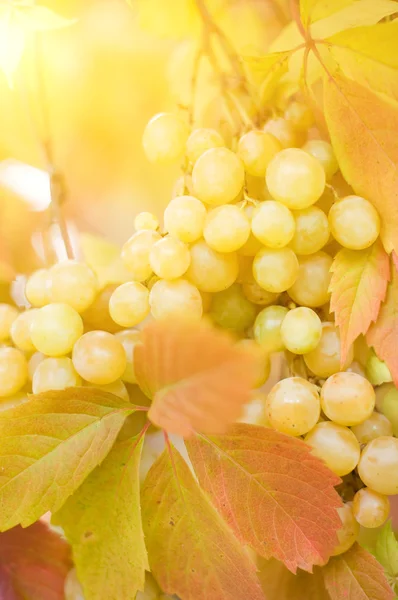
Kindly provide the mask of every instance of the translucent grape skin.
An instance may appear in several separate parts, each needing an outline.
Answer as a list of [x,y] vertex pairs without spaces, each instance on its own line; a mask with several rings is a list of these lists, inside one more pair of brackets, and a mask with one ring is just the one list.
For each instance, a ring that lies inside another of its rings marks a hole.
[[149,291],[145,286],[138,282],[129,282],[117,287],[110,298],[109,305],[109,311],[112,318],[116,323],[124,327],[132,327],[143,321],[150,312],[149,299]]
[[181,318],[193,321],[197,321],[202,317],[203,311],[203,303],[201,294],[197,287],[187,280],[182,278],[171,281],[160,280],[155,283],[150,291],[149,300],[152,315],[156,319]]
[[239,284],[235,283],[227,289],[213,295],[211,306],[209,314],[214,323],[225,329],[229,329],[235,331],[244,331],[250,327],[254,321],[257,311],[255,306],[245,297]]
[[127,269],[131,272],[133,280],[142,282],[149,278],[152,274],[152,269],[150,265],[149,258],[150,252],[154,244],[161,239],[160,233],[150,230],[143,230],[134,233],[124,245],[121,252],[121,257],[123,262]]
[[200,240],[191,246],[190,250],[191,256],[191,262],[185,277],[202,292],[209,292],[214,293],[226,289],[236,281],[239,270],[239,265],[236,253],[219,253],[209,247],[204,240]]
[[387,417],[378,412],[374,411],[370,416],[370,417],[358,425],[351,427],[351,429],[360,443],[365,444],[378,437],[383,436],[393,436],[393,426]]
[[251,224],[251,228],[254,235],[261,243],[270,248],[283,248],[292,240],[295,232],[295,220],[293,215],[289,209],[280,202],[272,201],[265,201],[258,205],[254,210]]
[[145,211],[138,213],[134,220],[134,227],[136,231],[144,230],[147,229],[156,231],[159,227],[159,222],[156,216],[152,213]]
[[50,294],[52,302],[68,304],[78,312],[80,313],[87,309],[93,303],[98,291],[98,283],[96,275],[88,265],[84,263],[72,260],[68,260],[56,264],[49,270],[50,284]]
[[46,359],[46,357],[43,353],[39,352],[34,352],[29,359],[28,364],[28,370],[29,380],[32,381],[34,373],[41,362]]
[[333,472],[340,476],[350,473],[358,464],[360,457],[360,446],[358,441],[355,436],[349,428],[337,424],[330,421],[326,421],[317,423],[305,438],[305,442],[311,446],[313,454],[322,459]]
[[325,170],[326,181],[330,181],[333,176],[337,173],[339,166],[332,147],[329,142],[322,140],[309,140],[303,147],[303,149],[319,161]]
[[328,219],[324,212],[316,206],[312,206],[305,209],[294,211],[293,214],[295,221],[295,231],[292,239],[289,245],[296,254],[303,255],[310,255],[315,253],[322,249],[328,242],[330,234]]
[[38,309],[31,309],[20,313],[16,319],[12,323],[10,332],[12,341],[16,347],[25,352],[35,352],[35,347],[31,339],[30,331],[30,327],[34,319]]
[[329,288],[331,277],[330,269],[333,261],[331,257],[324,252],[320,251],[308,256],[299,256],[298,261],[299,267],[297,276],[295,281],[288,290],[289,295],[293,301],[300,305],[312,308],[320,307],[327,303],[330,297]]
[[[268,379],[270,375],[271,369],[271,362],[269,354],[255,340],[245,338],[238,341],[236,345],[239,347],[244,349],[249,352],[254,356],[258,363],[258,375],[253,386],[254,388],[258,388],[262,386]],[[265,395],[264,397],[264,402],[263,413],[265,409]]]
[[154,116],[147,124],[143,136],[143,148],[148,159],[152,162],[156,162],[162,164],[167,164],[175,161],[182,156],[185,150],[185,145],[188,138],[189,132],[188,126],[178,115],[170,113],[161,113]]
[[306,131],[308,129],[313,125],[314,121],[314,116],[311,110],[307,104],[301,102],[295,101],[290,102],[285,111],[284,118],[285,116],[286,121],[292,123],[295,129],[302,131]]
[[398,436],[398,391],[392,384],[392,388],[387,390],[385,394],[381,399],[379,408],[380,412],[388,418],[392,425],[393,431],[394,436]]
[[206,151],[212,148],[220,147],[224,147],[225,143],[221,135],[217,130],[209,128],[198,128],[191,132],[186,144],[186,153],[189,160],[193,165],[201,155]]
[[363,488],[355,494],[353,501],[353,513],[355,518],[360,525],[367,528],[377,528],[384,524],[388,517],[390,512],[390,503],[388,497],[378,493],[368,488]]
[[359,476],[367,487],[381,494],[388,495],[394,495],[398,493],[398,439],[390,436],[382,436],[373,440],[367,444],[362,452],[358,467]]
[[279,140],[282,146],[286,149],[302,145],[304,141],[302,133],[296,130],[291,122],[289,122],[281,117],[277,117],[268,120],[263,127],[263,131],[271,134]]
[[270,305],[276,302],[279,296],[279,294],[268,292],[259,286],[254,279],[251,281],[249,281],[242,284],[242,290],[247,299],[255,304],[260,305]]
[[76,310],[67,304],[57,303],[53,303],[45,306],[37,311],[30,328],[31,339],[36,349],[49,356],[63,356],[69,353],[72,349],[75,343],[83,333],[83,322],[81,317]]
[[1,398],[14,395],[22,389],[28,379],[28,367],[26,359],[23,353],[18,349],[10,347],[0,348],[0,396]]
[[259,177],[264,177],[268,165],[271,160],[283,147],[279,140],[272,134],[257,130],[252,130],[242,136],[239,141],[237,153],[241,159],[248,174]]
[[236,251],[243,247],[250,235],[250,223],[244,211],[235,205],[227,205],[217,207],[207,213],[204,229],[204,238],[206,242],[210,247],[218,252],[226,253]]
[[198,158],[194,166],[192,174],[192,179],[194,195],[207,204],[214,206],[225,204],[233,201],[238,195],[242,189],[244,184],[244,168],[240,159],[230,150],[226,148],[213,148],[208,150]]
[[[310,352],[304,355],[304,361],[308,368],[316,375],[322,378],[326,378],[341,370],[341,349],[340,334],[338,328],[332,323],[326,322],[322,324],[322,333],[321,338],[316,348]],[[351,363],[353,359],[353,349],[351,348],[348,353],[347,359],[344,368],[347,368]]]
[[196,198],[192,196],[183,195],[172,200],[164,211],[164,223],[166,231],[183,242],[190,243],[197,241],[202,235],[207,212],[205,206]]
[[281,333],[281,325],[288,312],[288,309],[282,306],[275,305],[264,308],[257,316],[253,328],[254,339],[268,352],[278,352],[284,350],[284,345]]
[[154,244],[150,250],[149,259],[150,265],[154,273],[159,277],[170,280],[181,277],[187,270],[189,266],[191,258],[188,247],[178,239],[171,236],[166,236]]
[[272,388],[267,397],[266,404],[266,415],[269,422],[274,429],[288,435],[296,436],[300,436],[305,434],[315,426],[320,416],[320,406],[319,395],[316,387],[304,379],[297,377],[290,377],[279,382]]
[[102,331],[94,331],[83,334],[73,347],[72,359],[74,367],[78,374],[85,380],[95,384],[103,385],[112,383],[123,376],[125,371],[127,362],[124,348],[118,339],[112,334]]
[[332,556],[337,556],[342,554],[351,548],[358,538],[360,527],[354,516],[352,505],[352,503],[347,503],[337,509],[342,522],[342,528],[337,533],[339,542],[332,553]]
[[51,291],[50,293],[51,283],[48,269],[39,269],[30,275],[26,283],[25,290],[25,294],[27,299],[33,307],[40,308],[51,302]]
[[281,330],[282,340],[286,349],[295,354],[305,354],[316,348],[320,340],[322,332],[322,324],[320,319],[316,313],[311,309],[306,307],[298,307],[288,312],[282,323]]
[[254,235],[251,230],[251,224],[252,218],[255,208],[253,204],[244,200],[239,202],[235,205],[245,214],[249,221],[250,225],[250,231],[249,236],[246,242],[238,251],[238,255],[245,257],[254,257],[257,253],[263,247],[261,243]]
[[121,343],[125,352],[126,360],[126,366],[124,371],[121,376],[121,380],[133,384],[137,382],[134,366],[134,350],[136,346],[140,341],[141,335],[139,330],[132,329],[128,329],[119,332],[115,334],[115,338]]
[[275,293],[280,293],[290,288],[295,282],[299,273],[299,264],[296,256],[292,250],[288,248],[275,249],[265,248],[256,253],[253,263],[253,275],[258,285],[267,291]]
[[375,405],[375,393],[372,385],[364,377],[352,372],[340,372],[332,375],[327,379],[322,388],[321,393],[321,403],[322,409],[326,416],[334,422],[342,425],[351,426],[358,425],[366,420],[372,415]]
[[59,358],[46,358],[37,366],[33,375],[32,386],[33,393],[37,394],[51,390],[62,390],[70,387],[81,386],[82,380],[75,370],[71,359],[67,357]]
[[10,338],[11,332],[11,327],[13,323],[20,314],[18,309],[8,304],[2,303],[0,306],[0,342],[6,341]]
[[329,224],[334,238],[344,247],[349,249],[358,250],[367,248],[375,242],[380,232],[380,218],[376,210],[370,202],[359,196],[352,195],[344,198],[335,203],[331,208],[329,212]]

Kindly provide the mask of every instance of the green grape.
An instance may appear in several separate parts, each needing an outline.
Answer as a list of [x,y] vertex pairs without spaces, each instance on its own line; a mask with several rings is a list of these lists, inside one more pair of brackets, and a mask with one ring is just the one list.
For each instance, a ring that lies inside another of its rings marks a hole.
[[[392,390],[396,390],[394,383],[390,382],[392,383],[385,383],[375,387],[376,399],[376,410],[380,412],[383,412],[383,406],[384,398],[386,397],[387,393],[391,391]],[[397,397],[398,399],[398,395],[397,393]]]
[[300,256],[298,260],[299,266],[297,276],[295,280],[288,290],[289,295],[297,304],[313,308],[322,306],[328,302],[330,297],[329,288],[331,277],[330,269],[334,259],[324,252],[320,251],[308,256]]
[[[263,247],[260,241],[255,237],[250,229],[249,237],[244,245],[238,250],[238,254],[245,257],[254,257],[257,253]],[[255,208],[254,204],[245,200],[244,200],[237,203],[236,205],[240,210],[244,212],[249,221],[250,225],[251,225],[253,215]]]
[[319,395],[315,386],[304,379],[297,377],[289,377],[278,382],[270,391],[267,397],[266,404],[266,415],[269,422],[273,428],[288,435],[296,436],[300,436],[305,434],[315,426],[320,416],[320,406]]
[[177,115],[170,113],[161,113],[154,116],[147,124],[143,136],[143,146],[146,156],[150,161],[165,164],[178,160],[184,154],[186,142],[189,134],[189,130],[185,122]]
[[[271,363],[270,356],[258,342],[251,339],[245,338],[236,343],[236,346],[252,354],[252,356],[256,359],[258,366],[258,372],[253,387],[258,388],[262,386],[266,382],[270,375],[271,369]],[[265,397],[264,399],[264,408],[265,406]]]
[[305,209],[294,211],[295,225],[295,230],[294,235],[289,245],[295,253],[299,255],[310,255],[322,249],[328,242],[330,234],[328,219],[324,212],[316,206],[312,206]]
[[75,370],[71,359],[67,357],[60,357],[58,358],[46,358],[39,363],[34,372],[32,382],[32,387],[33,393],[37,394],[51,390],[63,390],[70,387],[80,386],[82,382],[81,378]]
[[387,392],[381,400],[379,409],[382,414],[391,422],[394,436],[398,436],[398,390],[392,385],[391,389],[387,390]]
[[191,132],[186,144],[186,153],[189,160],[193,165],[203,153],[211,148],[224,147],[225,143],[219,132],[214,129],[206,128],[198,128]]
[[295,231],[295,220],[290,210],[285,206],[279,202],[273,201],[265,201],[257,206],[253,213],[251,224],[252,231],[254,235],[261,243],[270,248],[282,248],[288,244],[293,238]]
[[349,372],[339,372],[330,376],[323,385],[321,392],[321,401],[322,409],[325,415],[334,422],[342,425],[351,426],[358,425],[368,419],[373,412],[375,405],[375,393],[372,385],[363,377],[355,373]]
[[369,380],[372,384],[377,386],[385,383],[392,382],[392,377],[389,369],[385,362],[381,361],[372,349],[369,354],[368,358],[366,362],[366,375]]
[[275,293],[280,293],[290,288],[295,282],[299,273],[299,264],[296,256],[290,248],[274,249],[264,248],[257,253],[253,262],[253,274],[254,278],[259,285],[267,291]]
[[0,306],[0,342],[6,341],[10,338],[12,325],[19,315],[18,309],[8,304],[1,303]]
[[145,230],[147,229],[156,231],[159,227],[159,222],[157,218],[153,213],[147,212],[140,212],[135,218],[134,223],[134,227],[136,231]]
[[325,185],[325,173],[321,164],[312,156],[303,150],[295,148],[288,148],[280,152],[273,158],[268,166],[266,174],[266,181],[269,192],[274,199],[284,204],[291,209],[301,209],[309,207],[319,199],[324,191]]
[[45,306],[38,310],[34,318],[30,328],[31,339],[36,349],[46,355],[55,357],[67,355],[72,349],[74,345],[83,333],[83,322],[81,317],[76,310],[67,304],[59,303],[53,303]]
[[0,348],[0,397],[5,397],[14,395],[22,389],[28,379],[28,366],[24,354],[19,349],[8,347]]
[[390,512],[390,503],[388,497],[367,488],[363,488],[355,494],[353,501],[353,513],[356,520],[362,527],[371,528],[377,528],[384,524],[388,517]]
[[230,150],[226,148],[213,148],[208,150],[198,158],[194,166],[192,174],[192,180],[194,193],[199,199],[207,204],[216,206],[226,204],[233,201],[242,190],[244,183],[244,168],[240,159]]
[[132,327],[143,321],[150,312],[149,299],[149,291],[145,286],[138,282],[129,282],[118,286],[111,296],[109,303],[109,310],[111,318],[118,324],[124,327]]
[[328,467],[335,473],[340,476],[350,473],[358,464],[360,457],[360,446],[358,441],[350,429],[330,421],[325,421],[317,424],[308,434],[305,438],[305,442],[311,446],[313,454],[325,462]]
[[332,147],[329,142],[321,140],[308,140],[302,149],[310,154],[320,162],[325,171],[326,180],[328,181],[337,173],[339,166]]
[[226,289],[235,282],[238,276],[239,266],[236,253],[219,253],[209,247],[204,240],[200,240],[191,246],[190,250],[191,256],[191,262],[186,275],[187,279],[191,281],[201,292],[209,292],[214,293]]
[[284,350],[284,345],[281,333],[281,325],[288,312],[288,309],[282,306],[275,305],[266,307],[257,315],[253,329],[254,339],[268,352],[278,352]]
[[286,109],[284,116],[287,122],[292,124],[294,128],[300,131],[305,131],[311,127],[314,123],[314,116],[310,108],[306,104],[296,101],[292,101]]
[[227,289],[213,295],[210,312],[209,314],[214,322],[222,328],[229,329],[236,331],[243,331],[252,325],[257,313],[256,307],[245,297],[239,284],[235,283]]
[[281,330],[282,340],[286,349],[295,354],[305,354],[316,348],[320,340],[322,333],[322,324],[320,319],[316,313],[311,309],[306,307],[298,307],[288,312],[282,323]]
[[342,528],[337,533],[339,541],[331,556],[337,556],[344,553],[351,548],[356,541],[359,535],[360,529],[359,523],[355,519],[351,503],[346,503],[342,507],[337,509],[342,523]]
[[197,241],[202,236],[206,215],[206,208],[196,197],[183,195],[171,200],[164,213],[164,222],[166,231],[183,242],[190,243]]
[[329,212],[329,222],[331,230],[333,236],[343,247],[355,250],[359,250],[367,248],[373,244],[377,238],[380,232],[380,219],[376,210],[370,202],[359,196],[351,195],[340,200],[333,205]]
[[16,347],[25,352],[35,352],[35,347],[31,339],[30,328],[38,309],[31,309],[19,314],[12,324],[10,331],[12,341]]
[[388,495],[394,495],[398,493],[398,439],[391,436],[382,436],[373,440],[367,444],[362,452],[358,467],[358,473],[364,484],[371,489],[381,494]]
[[178,239],[171,236],[167,236],[156,242],[152,247],[149,256],[150,265],[155,274],[162,279],[175,279],[181,277],[187,270],[189,266],[191,258],[188,247]]
[[304,355],[304,361],[308,368],[317,376],[322,378],[326,378],[339,371],[343,368],[347,368],[351,363],[353,359],[353,348],[349,350],[345,364],[341,366],[341,347],[340,334],[338,328],[332,323],[327,322],[322,324],[322,333],[321,338],[316,348],[310,352]]
[[124,349],[126,358],[126,365],[124,373],[121,376],[121,380],[133,384],[137,382],[134,366],[134,352],[136,345],[140,342],[141,338],[141,334],[139,330],[130,329],[121,331],[115,334],[115,338],[121,343]]
[[378,437],[383,436],[393,436],[393,428],[391,423],[387,417],[378,412],[374,411],[370,416],[370,417],[358,425],[351,427],[352,430],[359,442],[365,444]]
[[31,274],[26,283],[25,290],[25,294],[27,299],[33,307],[40,308],[51,302],[51,282],[48,269],[40,269]]
[[304,141],[302,133],[297,131],[291,123],[281,117],[278,117],[267,120],[262,130],[272,135],[279,140],[284,149],[301,146]]
[[264,177],[268,165],[271,160],[283,147],[280,141],[271,134],[262,131],[254,130],[245,134],[240,138],[237,152],[243,163],[247,173],[253,176]]
[[226,205],[213,208],[207,215],[204,228],[204,239],[209,246],[216,251],[225,253],[235,251],[243,247],[250,235],[250,223],[244,211],[235,205]]
[[98,292],[98,283],[96,275],[87,264],[72,260],[68,260],[55,265],[49,270],[49,274],[51,285],[51,289],[50,293],[52,302],[68,304],[78,312],[80,313],[87,309],[93,302]]
[[112,383],[123,376],[127,364],[124,347],[115,336],[107,332],[101,331],[92,331],[82,335],[73,348],[72,359],[74,367],[79,375],[84,379],[92,383],[102,385]]
[[124,265],[132,273],[132,279],[141,282],[149,278],[152,274],[152,269],[150,265],[149,258],[150,252],[155,243],[162,239],[159,233],[152,230],[143,230],[135,233],[124,245],[122,249],[121,256]]
[[189,320],[198,320],[202,317],[203,311],[203,304],[201,294],[197,287],[185,279],[177,279],[172,281],[160,280],[154,284],[150,292],[149,300],[152,314],[155,319],[183,318]]

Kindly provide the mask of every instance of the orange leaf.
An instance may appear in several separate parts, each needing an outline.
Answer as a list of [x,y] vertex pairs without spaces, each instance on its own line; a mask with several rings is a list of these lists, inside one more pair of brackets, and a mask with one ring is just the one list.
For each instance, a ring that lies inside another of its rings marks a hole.
[[64,580],[71,566],[68,544],[56,534],[41,520],[25,529],[19,526],[0,534],[0,600],[64,600]]
[[349,551],[337,557],[332,558],[327,565],[323,568],[325,585],[329,593],[331,600],[393,600],[394,594],[387,581],[384,574],[383,567],[377,562],[375,558],[357,544],[355,544]]
[[366,333],[372,321],[376,320],[381,304],[385,297],[389,275],[389,259],[380,242],[376,242],[372,247],[359,251],[345,249],[338,251],[331,268],[333,274],[330,286],[331,296],[330,308],[335,314],[335,322],[340,327],[341,347],[341,360],[343,365],[346,361],[347,354],[351,345],[359,335]]
[[151,468],[145,481],[142,492],[142,507],[144,532],[151,570],[164,591],[169,594],[176,594],[184,600],[235,600],[247,598],[251,600],[264,600],[260,585],[257,579],[255,566],[248,557],[245,551],[199,487],[186,463],[174,447],[169,447],[170,455],[165,450]]
[[398,104],[384,96],[379,95],[338,73],[324,79],[324,102],[325,114],[333,146],[343,175],[356,192],[371,201],[380,214],[382,222],[382,239],[387,252],[398,248]]
[[374,347],[377,356],[387,364],[395,383],[398,387],[398,354],[397,350],[398,328],[398,273],[395,268],[391,268],[392,274],[391,281],[388,285],[386,299],[380,310],[378,318],[376,323],[371,325],[366,337],[368,344]]
[[336,532],[342,526],[336,510],[342,504],[334,487],[340,480],[320,460],[311,454],[309,447],[302,441],[263,427],[240,424],[232,427],[226,436],[207,438],[199,436],[189,441],[187,448],[200,484],[210,496],[215,505],[242,543],[247,543],[258,553],[266,558],[274,557],[282,561],[294,573],[298,567],[310,571],[313,565],[325,564],[337,542]]
[[267,600],[330,600],[323,581],[322,572],[321,568],[315,566],[313,574],[308,573],[304,571],[298,571],[296,575],[292,574],[282,563],[274,559],[269,560],[259,559],[257,563],[259,570],[258,576]]
[[154,399],[148,414],[153,423],[169,432],[189,437],[194,429],[207,433],[222,433],[228,425],[240,416],[242,407],[250,398],[250,391],[256,376],[257,362],[248,352],[235,346],[229,336],[203,323],[193,324],[171,321],[153,321],[142,332],[142,343],[135,347],[135,371],[139,385],[148,396]]

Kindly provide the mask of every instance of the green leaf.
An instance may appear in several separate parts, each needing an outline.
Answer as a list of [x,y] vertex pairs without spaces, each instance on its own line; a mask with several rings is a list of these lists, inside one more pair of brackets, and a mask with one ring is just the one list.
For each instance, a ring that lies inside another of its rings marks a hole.
[[251,600],[265,600],[257,579],[255,566],[248,557],[244,549],[218,514],[196,482],[188,466],[175,448],[170,447],[171,458],[165,450],[151,468],[144,483],[142,494],[143,523],[151,570],[164,591],[169,594],[176,594],[184,600],[234,600],[247,598]]
[[138,590],[144,590],[145,570],[149,569],[142,527],[139,492],[139,466],[144,436],[140,435],[135,438],[116,443],[103,463],[92,472],[82,485],[67,501],[61,509],[53,518],[54,523],[61,526],[72,546],[74,563],[87,600],[121,600],[134,600]]
[[20,523],[25,527],[35,521],[48,511],[56,511],[79,486],[94,468],[103,460],[110,450],[127,415],[134,412],[134,406],[111,394],[90,388],[72,388],[64,391],[48,392],[31,397],[30,401],[16,408],[4,411],[0,415],[0,530],[4,531]]
[[379,532],[376,543],[374,553],[376,558],[384,568],[387,574],[392,577],[398,577],[398,542],[392,530],[391,521],[388,521]]

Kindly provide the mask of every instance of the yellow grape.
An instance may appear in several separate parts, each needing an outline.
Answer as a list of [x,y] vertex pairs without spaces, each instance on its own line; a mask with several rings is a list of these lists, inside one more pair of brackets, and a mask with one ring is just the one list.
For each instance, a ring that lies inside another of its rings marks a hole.
[[358,538],[360,529],[359,523],[355,519],[351,503],[347,503],[337,509],[342,523],[342,528],[337,533],[339,541],[331,556],[337,556],[344,553],[351,548]]
[[6,341],[10,338],[11,332],[11,327],[13,323],[20,314],[17,308],[13,306],[8,304],[2,303],[0,306],[0,342]]
[[[245,257],[254,257],[257,253],[263,247],[261,243],[253,234],[251,230],[250,231],[249,236],[245,244],[238,250],[238,254]],[[251,224],[253,215],[255,208],[254,204],[245,200],[244,200],[237,203],[236,206],[241,210],[242,210],[248,219],[251,226]]]
[[188,243],[192,243],[199,239],[202,235],[207,212],[205,207],[201,201],[192,196],[183,195],[172,200],[164,211],[164,223],[166,231],[183,242]]
[[250,234],[250,223],[244,211],[235,205],[224,205],[212,209],[207,215],[204,227],[204,239],[211,248],[219,252],[227,253],[238,250],[244,246],[248,239]]
[[267,291],[260,287],[254,279],[252,281],[248,281],[242,284],[242,290],[247,299],[252,302],[259,305],[268,305],[272,304],[276,302],[279,296],[279,294]]
[[384,524],[388,517],[390,512],[390,503],[388,497],[367,488],[363,488],[355,494],[353,501],[353,513],[355,518],[360,525],[366,528],[377,528]]
[[[95,388],[115,395],[128,402],[130,401],[130,397],[127,389],[124,383],[119,379],[111,383],[103,385],[95,384]],[[85,382],[85,387],[93,387],[93,384],[89,382]]]
[[361,458],[358,467],[358,472],[360,477],[366,486],[375,491],[387,495],[393,495],[398,494],[398,439],[391,436],[382,436],[373,440],[367,444],[362,452]]
[[118,284],[109,284],[99,292],[91,306],[81,315],[88,330],[94,330],[101,329],[113,333],[120,330],[122,328],[114,322],[109,313],[109,302],[111,297],[115,290],[119,287]]
[[350,195],[336,202],[329,211],[329,222],[331,230],[333,236],[343,247],[355,250],[359,250],[367,248],[373,244],[379,235],[380,229],[380,219],[376,210],[370,202],[360,196]]
[[203,313],[208,313],[210,309],[212,300],[212,294],[207,292],[203,292],[199,291],[200,295],[202,299],[202,303]]
[[255,340],[268,352],[278,352],[284,350],[284,345],[281,333],[281,325],[288,312],[288,309],[282,306],[275,305],[264,308],[257,316],[254,325],[253,331]]
[[91,331],[83,335],[76,343],[73,349],[72,358],[75,369],[82,378],[92,383],[102,385],[111,383],[122,377],[126,367],[126,357],[124,348],[120,341],[113,335],[107,332],[101,331]]
[[393,429],[393,434],[398,437],[398,391],[393,384],[391,384],[392,388],[385,390],[384,396],[379,401],[380,406],[379,407],[380,412],[388,418],[392,425]]
[[31,339],[30,328],[38,309],[31,309],[20,313],[16,319],[12,323],[10,332],[12,341],[16,347],[25,352],[35,352],[35,347]]
[[282,339],[286,349],[295,354],[305,354],[316,348],[320,340],[322,333],[322,324],[320,319],[316,313],[311,309],[306,307],[298,307],[288,312],[282,323],[281,330]]
[[141,334],[139,330],[129,329],[131,330],[127,330],[121,331],[115,334],[115,338],[121,343],[125,352],[126,360],[126,366],[124,372],[121,376],[121,380],[133,384],[137,382],[134,366],[134,350],[136,346],[140,341],[141,337]]
[[264,248],[257,253],[253,262],[253,274],[254,278],[259,285],[267,291],[275,293],[280,293],[290,288],[295,282],[299,273],[299,264],[296,256],[290,248],[272,249],[268,248]]
[[136,231],[145,230],[147,229],[156,231],[159,227],[159,222],[157,218],[153,213],[147,212],[140,212],[135,218],[134,223],[134,227]]
[[[266,382],[269,377],[271,370],[271,361],[269,355],[259,343],[255,340],[246,338],[239,340],[236,345],[240,348],[252,354],[257,361],[258,365],[258,373],[253,388],[259,388]],[[265,406],[265,397],[264,399],[264,408]]]
[[330,376],[323,385],[321,392],[321,401],[322,409],[326,416],[334,422],[342,425],[351,426],[358,425],[370,417],[373,412],[375,405],[375,393],[373,387],[366,378],[352,372],[339,372]]
[[149,301],[152,315],[156,319],[181,318],[192,320],[198,320],[202,317],[203,311],[203,304],[200,291],[191,282],[181,278],[172,281],[160,280],[154,284],[150,292]]
[[295,226],[295,230],[290,246],[295,253],[301,255],[310,255],[322,249],[328,242],[330,234],[328,219],[324,212],[316,206],[312,206],[305,209],[294,211]]
[[14,395],[22,389],[28,379],[28,367],[26,359],[23,353],[19,349],[8,347],[0,348],[0,397],[5,397]]
[[81,317],[76,310],[67,304],[59,303],[53,303],[45,306],[38,310],[31,325],[30,331],[31,335],[31,339],[36,349],[44,354],[57,357],[66,355],[70,352],[76,342],[83,333],[83,322]]
[[292,124],[281,117],[277,117],[271,119],[266,122],[263,128],[264,131],[272,135],[279,140],[283,148],[290,148],[302,145],[304,141],[302,133],[297,131]]
[[341,347],[340,334],[338,328],[332,323],[327,322],[322,324],[322,333],[320,341],[316,348],[304,356],[305,365],[317,376],[322,378],[326,378],[339,371],[343,368],[347,368],[351,363],[353,359],[353,348],[349,350],[345,365],[341,365]]
[[392,382],[392,376],[390,371],[386,363],[379,359],[373,350],[370,350],[366,363],[366,375],[370,382],[374,385],[378,386],[384,383]]
[[233,201],[242,190],[244,183],[244,168],[240,159],[230,150],[226,148],[213,148],[208,150],[199,157],[194,166],[192,174],[192,180],[194,193],[199,199],[207,204],[214,205],[219,205],[226,204]]
[[239,270],[239,266],[237,257],[235,253],[219,253],[209,247],[204,240],[200,240],[190,247],[191,258],[191,262],[186,275],[187,279],[191,281],[201,292],[218,292],[226,289],[236,281]]
[[46,358],[39,363],[33,375],[32,386],[33,393],[37,394],[51,390],[63,390],[70,387],[80,386],[82,382],[81,378],[75,370],[71,359],[67,357],[61,357],[57,358]]
[[266,393],[256,390],[251,394],[251,398],[249,402],[243,406],[243,413],[238,422],[246,423],[254,425],[262,426],[270,428],[271,427],[268,421],[265,409],[265,405],[267,396]]
[[241,159],[248,174],[259,177],[264,177],[268,165],[271,160],[283,147],[280,141],[275,137],[272,134],[257,130],[253,130],[243,135],[240,139],[238,145],[238,155]]
[[322,306],[327,303],[330,297],[329,288],[331,278],[331,274],[330,270],[333,260],[329,255],[324,252],[320,251],[308,256],[299,256],[298,261],[299,266],[296,279],[288,290],[289,296],[298,304],[309,307],[314,308]]
[[48,269],[39,269],[30,275],[26,283],[25,290],[25,294],[27,299],[33,307],[40,308],[51,302],[51,282]]
[[393,436],[393,426],[387,417],[378,412],[374,411],[370,416],[370,417],[358,425],[351,427],[352,430],[359,442],[365,444],[378,437],[383,436]]
[[116,323],[124,327],[132,327],[143,321],[150,312],[149,299],[149,291],[145,286],[138,282],[127,282],[116,288],[111,297],[109,303],[109,311],[112,318]]
[[167,236],[158,241],[152,247],[149,256],[150,265],[155,274],[162,279],[175,279],[181,277],[187,270],[190,264],[191,256],[188,247],[178,239],[171,236]]
[[69,305],[80,313],[87,309],[93,302],[98,291],[98,283],[96,275],[87,264],[72,260],[68,260],[55,265],[50,269],[49,274],[51,285],[51,302],[70,304]]
[[219,132],[214,129],[208,128],[198,128],[191,132],[186,144],[186,153],[189,160],[193,165],[201,155],[206,151],[212,148],[221,147],[225,147],[225,143]]
[[227,289],[213,295],[211,304],[210,315],[213,321],[222,328],[229,329],[236,331],[244,331],[253,323],[256,316],[257,310],[255,306],[245,297],[239,284],[235,283]]
[[301,102],[296,101],[292,101],[286,109],[284,117],[288,123],[292,124],[294,128],[300,131],[305,131],[311,127],[314,123],[314,117],[313,113],[309,107],[305,104]]
[[152,230],[143,230],[135,233],[124,245],[122,249],[121,256],[123,262],[126,268],[130,271],[133,280],[141,282],[149,278],[152,274],[152,269],[150,265],[149,258],[150,252],[154,244],[162,238],[159,233]]
[[295,148],[288,148],[280,152],[273,158],[268,166],[266,174],[266,181],[269,192],[274,199],[284,204],[291,209],[301,209],[306,208],[315,203],[321,196],[325,188],[325,173],[321,164],[312,156],[303,150]]
[[30,358],[28,362],[28,373],[30,381],[32,381],[34,373],[41,362],[46,359],[46,357],[43,353],[37,351],[37,352],[33,353]]
[[308,140],[302,149],[309,153],[321,163],[325,171],[326,180],[328,181],[337,173],[339,166],[332,147],[329,142],[321,140]]
[[251,225],[252,231],[254,235],[261,243],[270,248],[282,248],[288,244],[293,238],[295,231],[295,220],[293,214],[286,206],[279,202],[273,201],[265,201],[258,205],[254,210]]
[[289,377],[278,382],[270,391],[267,397],[266,404],[266,412],[267,418],[272,427],[282,433],[294,436],[300,436],[305,434],[315,426],[320,416],[320,406],[319,395],[316,387],[304,379],[299,377]]
[[154,116],[147,124],[143,136],[143,146],[146,156],[150,161],[165,164],[175,161],[182,156],[185,150],[185,145],[188,138],[189,132],[188,126],[178,115],[170,113],[161,113]]
[[326,421],[317,423],[305,438],[305,442],[311,446],[313,454],[324,461],[329,468],[335,473],[340,476],[350,473],[358,464],[360,457],[360,446],[358,441],[350,429],[330,421]]

